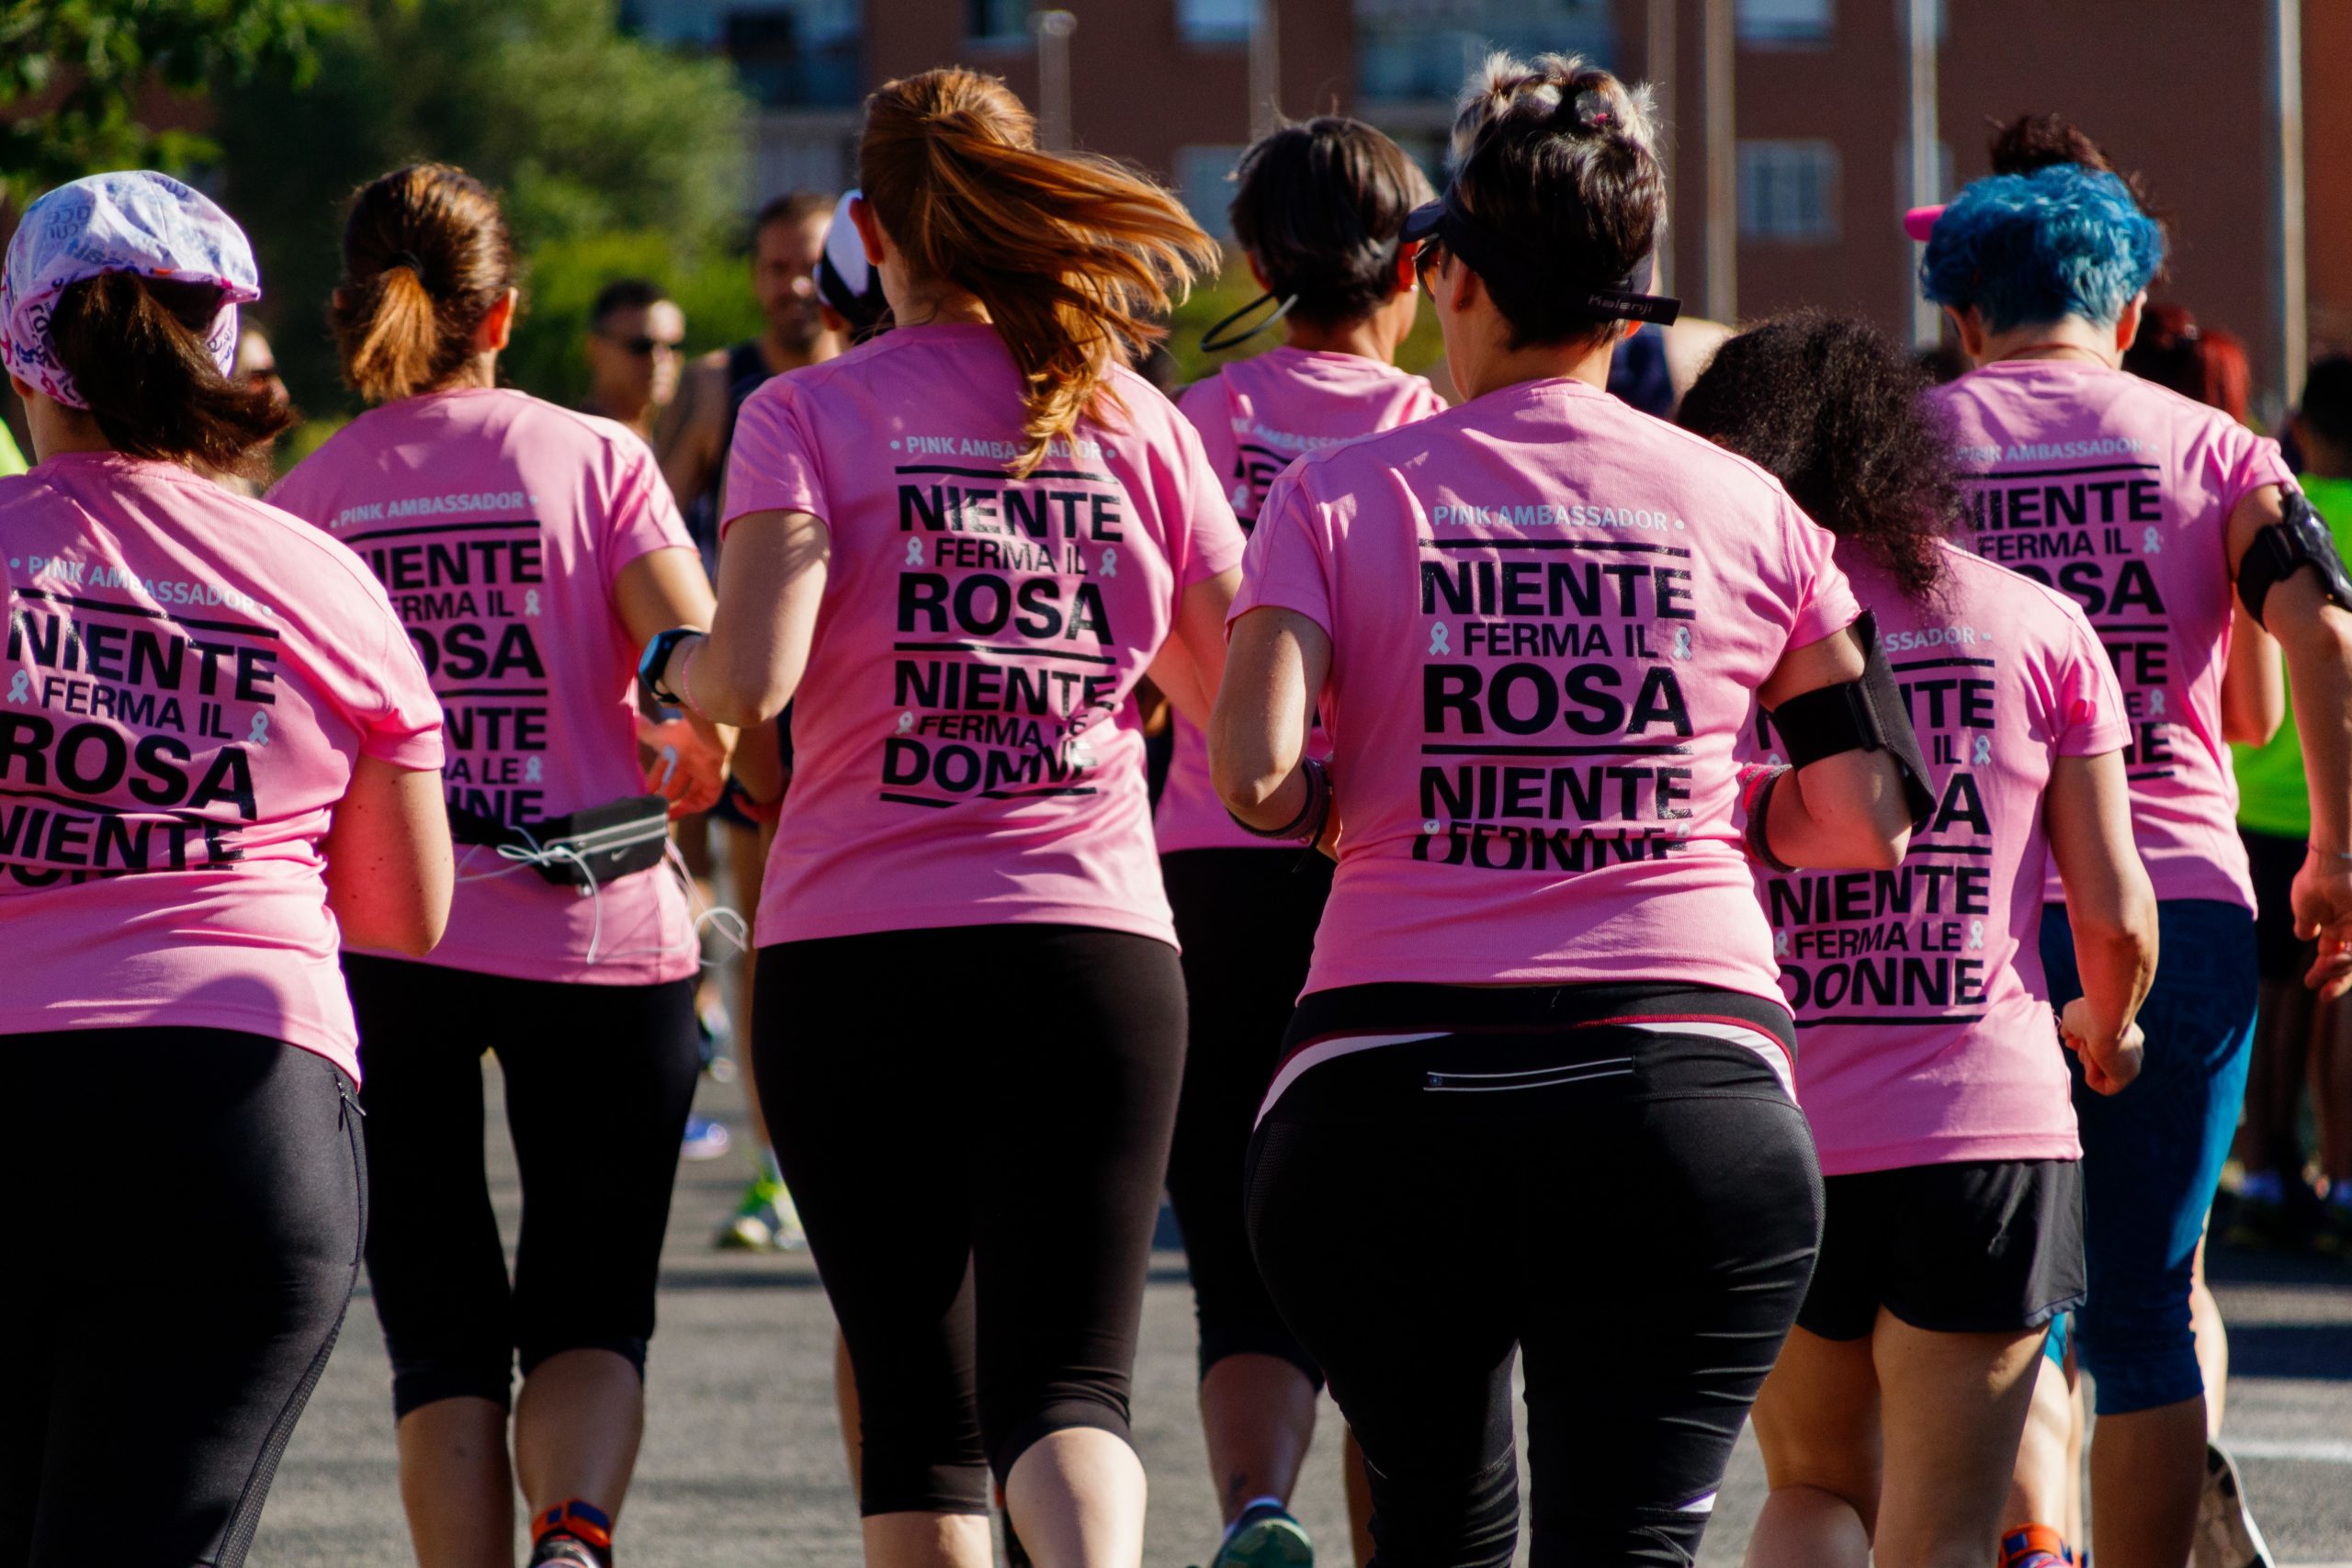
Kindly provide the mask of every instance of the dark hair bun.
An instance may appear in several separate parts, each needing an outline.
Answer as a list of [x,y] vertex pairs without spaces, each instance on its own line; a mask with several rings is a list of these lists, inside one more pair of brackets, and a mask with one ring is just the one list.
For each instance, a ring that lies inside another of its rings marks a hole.
[[1458,109],[1453,133],[1453,185],[1464,204],[1482,225],[1529,254],[1561,258],[1557,276],[1481,277],[1512,330],[1512,346],[1565,342],[1614,329],[1615,323],[1580,308],[1578,289],[1616,288],[1651,255],[1665,219],[1666,195],[1649,93],[1574,56],[1546,54],[1528,63],[1498,52],[1473,77]]

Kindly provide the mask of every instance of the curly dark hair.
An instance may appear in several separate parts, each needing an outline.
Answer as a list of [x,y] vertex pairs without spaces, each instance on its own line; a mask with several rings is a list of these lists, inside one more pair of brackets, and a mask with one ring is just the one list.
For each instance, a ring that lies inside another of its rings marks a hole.
[[1773,472],[1804,511],[1838,536],[1858,540],[1915,604],[1933,601],[1946,568],[1938,545],[1964,516],[1953,447],[1947,431],[1922,398],[1930,379],[1912,355],[1864,321],[1804,310],[1768,321],[1726,341],[1681,402],[1679,423]]

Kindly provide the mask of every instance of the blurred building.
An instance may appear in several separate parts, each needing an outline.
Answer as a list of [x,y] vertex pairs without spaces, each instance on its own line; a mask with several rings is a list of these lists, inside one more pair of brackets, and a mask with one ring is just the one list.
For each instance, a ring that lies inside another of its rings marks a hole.
[[[1862,312],[1895,330],[1907,328],[1915,250],[1897,225],[1909,193],[1906,0],[1061,0],[1078,24],[1067,40],[1067,100],[1043,94],[1032,0],[624,0],[625,18],[649,35],[729,54],[761,103],[754,195],[848,179],[862,93],[887,77],[954,62],[1001,73],[1046,118],[1061,112],[1075,144],[1136,160],[1170,181],[1205,222],[1221,228],[1227,171],[1272,107],[1295,117],[1335,108],[1372,118],[1436,165],[1454,90],[1487,47],[1580,50],[1624,73],[1657,79],[1672,125],[1672,279],[1695,309],[1732,297],[1743,319],[1803,303]],[[2015,0],[1938,1],[1938,157],[1943,190],[1984,172],[1991,123],[2030,111],[2067,112],[2149,183],[2178,237],[2165,293],[2248,341],[2259,384],[2281,381],[2274,14],[2301,15],[2307,174],[2305,258],[2312,347],[2352,347],[2352,162],[2332,153],[2352,143],[2352,6],[2327,0]],[[1731,265],[1709,272],[1705,67],[1711,13],[1728,44],[1733,130],[1719,150],[1732,172],[1714,232],[1731,239]]]

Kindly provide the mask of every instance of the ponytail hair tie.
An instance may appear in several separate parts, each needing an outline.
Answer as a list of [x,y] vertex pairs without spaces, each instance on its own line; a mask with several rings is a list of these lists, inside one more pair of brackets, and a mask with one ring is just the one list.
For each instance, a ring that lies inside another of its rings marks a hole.
[[387,272],[401,266],[406,266],[423,282],[425,269],[423,261],[413,252],[402,251],[392,254],[382,270]]

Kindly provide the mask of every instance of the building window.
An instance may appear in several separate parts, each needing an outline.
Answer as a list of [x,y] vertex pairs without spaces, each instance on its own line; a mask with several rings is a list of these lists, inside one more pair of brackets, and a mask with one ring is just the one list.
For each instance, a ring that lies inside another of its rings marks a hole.
[[972,41],[1003,42],[1027,39],[1030,28],[1031,0],[967,0],[967,36]]
[[1207,233],[1223,240],[1232,239],[1229,210],[1236,188],[1232,176],[1246,149],[1238,144],[1181,145],[1174,153],[1175,191],[1193,219]]
[[1736,0],[1736,20],[1737,38],[1742,44],[1770,46],[1826,43],[1831,36],[1834,19],[1834,0]]
[[748,91],[764,107],[788,108],[854,107],[863,99],[864,77],[858,9],[854,0],[792,0],[789,4],[734,6],[721,13],[720,43]]
[[[1259,0],[1175,0],[1179,35],[1187,44],[1224,44],[1246,42],[1250,35],[1253,10]],[[1271,6],[1274,0],[1263,0]]]
[[1361,96],[1373,100],[1419,100],[1449,105],[1487,53],[1499,48],[1523,56],[1555,51],[1606,60],[1614,53],[1613,6],[1606,0],[1354,0],[1358,85]]
[[1817,141],[1749,141],[1738,143],[1737,187],[1739,229],[1742,238],[1808,243],[1834,243],[1839,233],[1839,158],[1834,144]]

